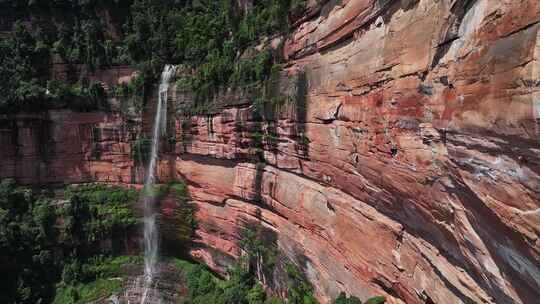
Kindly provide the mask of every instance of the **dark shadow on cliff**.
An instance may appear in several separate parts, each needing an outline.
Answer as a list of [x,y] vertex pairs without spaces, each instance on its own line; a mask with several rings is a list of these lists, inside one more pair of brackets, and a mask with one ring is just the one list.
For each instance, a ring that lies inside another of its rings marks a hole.
[[192,161],[201,164],[214,166],[218,166],[228,168],[234,168],[237,164],[242,162],[242,160],[221,159],[209,156],[192,154],[191,154],[186,153],[181,155],[181,159],[187,161]]
[[459,30],[461,26],[465,16],[473,6],[477,0],[466,0],[462,1],[456,1],[452,7],[450,11],[450,15],[446,25],[445,31],[440,34],[441,36],[438,43],[435,54],[432,61],[431,68],[435,68],[439,63],[441,59],[445,56],[450,49],[453,42],[461,38],[459,35]]
[[307,281],[305,273],[309,263],[309,259],[303,254],[301,249],[291,249],[286,252],[280,247],[279,238],[277,231],[263,225],[260,214],[255,214],[255,220],[251,219],[242,219],[240,223],[237,232],[239,239],[239,244],[243,251],[244,256],[247,260],[249,270],[263,285],[268,287],[270,294],[283,298],[287,298],[290,295],[291,289],[297,289],[298,285],[307,286],[311,285]]
[[307,75],[305,71],[300,71],[296,77],[295,84],[296,90],[294,98],[294,119],[295,125],[293,131],[293,136],[295,140],[295,147],[296,151],[300,157],[307,159],[309,158],[309,145],[310,141],[306,134],[307,107],[308,99],[308,94],[309,84]]
[[172,182],[165,186],[164,194],[159,201],[159,207],[161,211],[159,217],[162,242],[162,250],[166,255],[184,258],[188,258],[192,247],[197,240],[196,230],[200,227],[195,215],[198,210],[198,206],[192,200],[189,194],[187,184],[183,182]]
[[[540,273],[540,268],[536,259],[529,254],[529,246],[524,235],[501,222],[499,216],[476,195],[473,190],[458,178],[459,174],[455,172],[451,175],[453,187],[446,187],[446,191],[453,194],[461,200],[463,205],[469,207],[465,213],[469,221],[482,240],[488,250],[490,255],[505,278],[510,281],[515,291],[525,304],[531,299],[540,298],[540,285],[533,286],[523,279],[524,274],[516,270],[514,265],[510,265],[509,262],[504,260],[502,249],[516,251],[514,254],[518,254],[525,259],[520,262],[528,261],[529,266],[522,270]],[[490,284],[491,279],[483,280],[478,276],[475,276],[477,282],[485,288],[498,302],[505,303],[514,302],[501,288],[494,284]],[[515,259],[515,256],[507,256],[507,258]],[[491,278],[495,283],[498,278]],[[530,276],[533,282],[534,277]],[[488,270],[483,273],[489,273]],[[513,263],[517,263],[516,259]]]

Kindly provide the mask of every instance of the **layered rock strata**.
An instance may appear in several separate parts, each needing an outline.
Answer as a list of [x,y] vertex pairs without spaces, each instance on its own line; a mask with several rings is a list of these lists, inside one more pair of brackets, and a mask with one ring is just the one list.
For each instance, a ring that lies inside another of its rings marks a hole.
[[[393,303],[535,303],[540,297],[540,92],[539,54],[540,2],[532,0],[510,1],[357,0],[353,1],[332,1],[310,8],[297,23],[297,28],[284,47],[287,63],[281,79],[281,92],[288,100],[271,115],[268,110],[262,119],[256,119],[250,94],[224,93],[214,114],[189,118],[177,115],[169,126],[169,140],[159,168],[161,182],[180,177],[188,182],[191,196],[198,205],[199,237],[191,254],[221,272],[241,253],[238,244],[244,228],[255,221],[276,232],[281,249],[292,259],[298,262],[312,283],[321,302],[326,303],[342,291],[364,298],[382,293]],[[140,181],[130,144],[142,128],[130,125],[128,119],[108,113],[79,114],[66,111],[54,111],[38,116],[28,114],[2,119],[0,177],[14,177],[25,183],[81,182],[94,181],[133,183]],[[171,115],[192,102],[186,92],[174,91]],[[253,164],[253,155],[262,152],[265,163]],[[99,159],[91,155],[95,145],[101,146]],[[102,130],[99,139],[92,137],[92,128]]]

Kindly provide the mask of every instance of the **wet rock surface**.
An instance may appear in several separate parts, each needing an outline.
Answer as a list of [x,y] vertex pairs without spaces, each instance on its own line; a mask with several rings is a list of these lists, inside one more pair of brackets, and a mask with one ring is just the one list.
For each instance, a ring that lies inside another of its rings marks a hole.
[[184,278],[181,271],[171,264],[162,263],[158,265],[159,271],[157,275],[150,284],[150,288],[146,288],[147,281],[140,266],[131,266],[126,271],[125,277],[120,278],[123,280],[122,287],[122,291],[107,297],[91,302],[94,304],[140,304],[143,298],[146,299],[144,303],[149,304],[173,304],[182,303],[186,298],[188,292],[184,282]]

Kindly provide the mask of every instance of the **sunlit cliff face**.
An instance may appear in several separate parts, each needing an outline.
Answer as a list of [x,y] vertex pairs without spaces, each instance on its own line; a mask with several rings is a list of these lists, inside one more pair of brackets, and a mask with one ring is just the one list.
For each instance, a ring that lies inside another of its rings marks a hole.
[[[321,303],[328,303],[342,291],[364,298],[378,294],[385,295],[390,303],[533,303],[540,295],[540,262],[538,238],[540,223],[540,170],[538,67],[540,4],[536,1],[368,1],[361,0],[310,6],[298,20],[289,38],[283,40],[284,69],[279,73],[279,92],[288,98],[278,107],[266,107],[260,116],[248,90],[225,90],[216,96],[216,106],[210,115],[180,116],[181,108],[194,102],[192,94],[171,84],[166,139],[155,169],[159,182],[184,179],[198,208],[197,240],[190,254],[221,274],[242,254],[238,243],[245,227],[255,222],[276,233],[280,249],[303,269]],[[142,183],[144,174],[132,159],[131,140],[148,129],[158,100],[151,97],[137,127],[119,114],[104,112],[78,113],[67,110],[52,110],[44,114],[23,113],[10,117],[0,131],[0,177],[15,177],[24,183],[76,183],[94,181],[128,184]],[[100,159],[91,156],[94,147],[100,147]],[[101,130],[99,138],[93,136],[93,129]],[[171,208],[164,203],[165,217]]]

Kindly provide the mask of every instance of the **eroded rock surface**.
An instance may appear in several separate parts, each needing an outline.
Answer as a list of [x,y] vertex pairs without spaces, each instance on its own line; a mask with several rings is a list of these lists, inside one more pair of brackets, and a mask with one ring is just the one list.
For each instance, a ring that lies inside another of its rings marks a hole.
[[141,299],[145,297],[145,303],[154,304],[173,304],[182,303],[187,299],[188,291],[186,287],[185,278],[183,272],[172,264],[163,262],[158,266],[159,270],[158,274],[148,286],[145,277],[141,270],[141,265],[124,265],[123,273],[121,277],[111,278],[111,280],[120,280],[122,287],[121,291],[94,301],[90,304],[122,304],[141,303]]
[[[279,245],[292,260],[300,261],[320,300],[326,304],[342,290],[364,299],[377,294],[387,295],[391,303],[534,303],[540,299],[540,73],[540,2],[533,0],[434,1],[430,0],[347,0],[330,1],[320,7],[312,7],[283,48],[288,62],[281,81],[290,85],[294,98],[278,111],[275,122],[255,121],[249,98],[239,97],[209,117],[192,117],[188,124],[179,114],[170,124],[169,133],[176,141],[176,147],[165,149],[159,169],[160,181],[184,177],[198,206],[199,238],[192,254],[221,273],[241,253],[238,244],[243,228],[255,221],[277,232]],[[110,114],[78,114],[56,110],[42,117],[23,115],[1,121],[0,177],[15,177],[25,183],[79,182],[94,181],[133,183],[140,181],[140,173],[131,159],[130,142],[141,128],[131,128],[124,118]],[[252,164],[253,133],[263,134],[265,165]],[[191,100],[180,92],[174,92],[170,114]],[[99,159],[92,155],[92,144],[101,146]],[[94,127],[103,130],[98,140],[91,140]]]
[[[306,112],[282,118],[273,128],[280,138],[275,150],[266,147],[267,166],[260,168],[234,159],[246,152],[243,134],[235,134],[235,122],[247,109],[230,109],[212,119],[212,135],[204,118],[194,120],[195,136],[187,151],[201,156],[179,156],[177,171],[193,184],[191,191],[201,204],[201,239],[211,250],[202,249],[195,252],[217,268],[222,267],[220,258],[215,258],[215,249],[235,257],[239,228],[248,220],[259,220],[278,232],[281,244],[290,254],[307,256],[305,269],[322,299],[330,299],[341,290],[364,297],[378,293],[386,294],[396,302],[419,303],[533,303],[539,296],[540,279],[538,231],[540,217],[538,62],[540,3],[531,1],[385,1],[344,1],[339,5],[326,4],[318,16],[303,23],[285,46],[290,63],[289,72],[305,71],[307,84]],[[299,149],[299,131],[309,139],[306,149]],[[228,158],[230,162],[221,164],[210,158]]]

